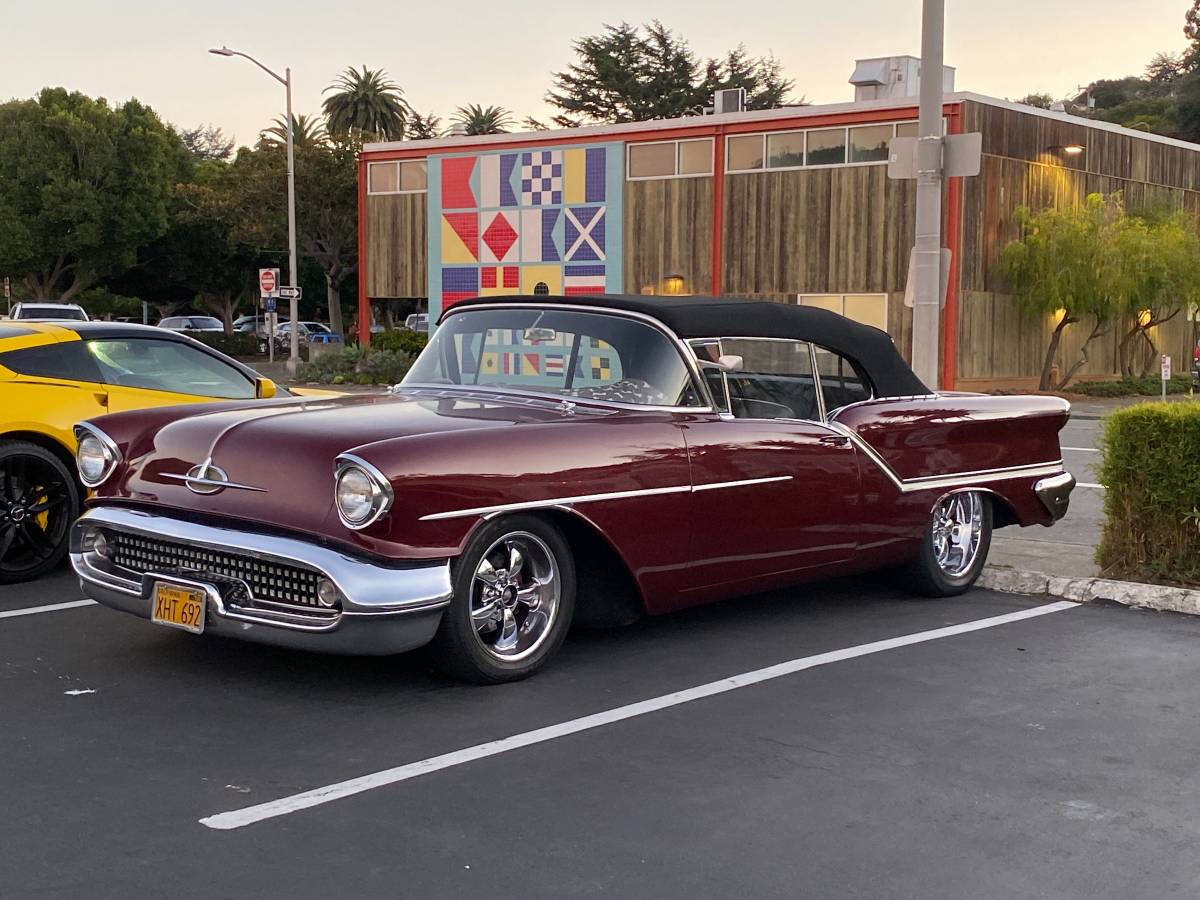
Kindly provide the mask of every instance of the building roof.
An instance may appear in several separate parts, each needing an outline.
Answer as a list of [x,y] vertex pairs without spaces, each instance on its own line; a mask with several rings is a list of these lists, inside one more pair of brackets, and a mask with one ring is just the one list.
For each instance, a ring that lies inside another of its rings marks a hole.
[[892,339],[886,332],[820,308],[730,297],[693,296],[673,297],[629,295],[565,296],[510,296],[472,298],[455,304],[443,317],[463,307],[500,303],[530,305],[561,304],[595,307],[599,312],[614,309],[641,314],[655,319],[683,339],[716,337],[773,338],[805,340],[839,353],[857,362],[874,385],[876,396],[906,396],[930,393],[901,356]]
[[[573,128],[479,136],[453,136],[430,139],[366,143],[363,148],[363,154],[424,150],[433,153],[452,153],[458,148],[474,147],[483,144],[500,146],[558,139],[564,142],[577,143],[633,135],[642,140],[657,131],[673,131],[683,129],[760,123],[768,130],[773,121],[862,114],[865,121],[892,110],[915,119],[918,102],[917,96],[866,101],[779,107],[779,108],[614,124],[601,124]],[[1134,137],[1144,141],[1200,151],[1200,145],[1115,124],[1039,108],[969,92],[953,92],[943,96],[946,105],[968,102],[1012,110],[1033,116]]]

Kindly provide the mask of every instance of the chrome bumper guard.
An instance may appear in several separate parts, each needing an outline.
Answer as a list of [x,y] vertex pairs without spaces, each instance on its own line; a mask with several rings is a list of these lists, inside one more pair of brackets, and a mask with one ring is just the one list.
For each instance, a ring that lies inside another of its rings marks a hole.
[[1040,479],[1034,486],[1034,491],[1052,517],[1053,521],[1057,521],[1063,517],[1068,510],[1070,495],[1076,484],[1076,478],[1066,471],[1056,475]]
[[[302,649],[352,654],[381,655],[411,650],[431,641],[452,593],[449,560],[393,568],[304,540],[201,524],[146,511],[117,507],[93,507],[72,526],[69,557],[85,595],[106,606],[150,619],[155,581],[165,580],[202,589],[207,597],[205,631],[241,639]],[[145,539],[183,542],[195,548],[233,554],[270,564],[298,567],[313,571],[332,582],[341,596],[336,607],[310,612],[266,600],[257,604],[246,582],[199,570],[137,571],[121,567],[96,553],[91,540],[97,531],[137,536]],[[235,593],[229,591],[231,581],[237,581]]]

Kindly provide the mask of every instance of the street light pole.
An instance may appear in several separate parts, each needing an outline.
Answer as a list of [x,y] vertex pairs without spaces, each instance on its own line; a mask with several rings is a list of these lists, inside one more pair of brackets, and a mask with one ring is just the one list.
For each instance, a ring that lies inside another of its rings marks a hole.
[[914,372],[929,388],[939,388],[939,365],[941,294],[943,147],[942,127],[943,83],[944,0],[923,0],[922,50],[917,153],[915,280],[913,299],[913,335],[912,358]]
[[[210,53],[226,57],[240,56],[252,62],[277,81],[285,86],[286,98],[287,203],[289,258],[289,285],[295,287],[298,283],[295,202],[294,147],[292,100],[292,84],[290,67],[285,68],[285,75],[281,76],[248,54],[223,46],[218,49],[210,49]],[[286,365],[290,375],[295,376],[299,361],[298,316],[298,300],[294,295],[290,300],[290,354]],[[273,342],[273,335],[267,339]]]

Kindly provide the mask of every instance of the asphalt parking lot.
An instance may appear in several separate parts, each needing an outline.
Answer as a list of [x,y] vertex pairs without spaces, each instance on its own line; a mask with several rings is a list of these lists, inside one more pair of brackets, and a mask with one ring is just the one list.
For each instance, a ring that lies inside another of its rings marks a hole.
[[616,631],[576,633],[548,671],[525,683],[484,689],[451,683],[429,672],[419,655],[393,659],[337,659],[195,637],[90,605],[13,616],[14,612],[79,598],[66,573],[31,586],[0,588],[0,753],[5,813],[0,823],[0,896],[683,897],[1195,897],[1200,890],[1197,755],[1200,620],[1106,607],[1079,607],[980,591],[952,601],[913,600],[881,579],[855,579],[717,605]]

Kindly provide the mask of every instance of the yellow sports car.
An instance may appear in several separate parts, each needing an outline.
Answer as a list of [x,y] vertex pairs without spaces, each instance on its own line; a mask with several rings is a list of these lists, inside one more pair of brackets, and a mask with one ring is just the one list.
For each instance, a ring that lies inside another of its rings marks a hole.
[[[0,321],[0,584],[34,579],[58,564],[66,554],[68,529],[81,510],[85,492],[75,473],[73,426],[79,421],[116,411],[224,399],[268,398],[287,393],[239,362],[180,333],[140,325],[100,322]],[[304,391],[322,396],[332,392]]]

